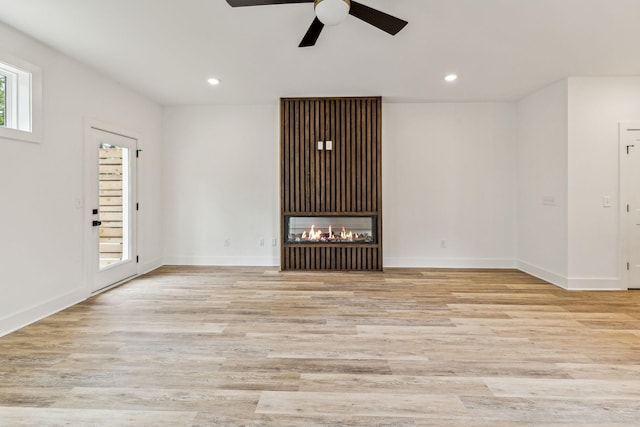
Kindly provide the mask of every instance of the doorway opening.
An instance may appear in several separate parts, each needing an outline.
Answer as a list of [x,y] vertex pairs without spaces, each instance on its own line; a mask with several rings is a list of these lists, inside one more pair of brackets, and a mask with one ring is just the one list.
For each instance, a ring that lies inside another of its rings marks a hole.
[[90,127],[86,156],[86,193],[87,225],[89,229],[87,245],[87,280],[91,292],[97,292],[129,279],[137,274],[137,236],[136,232],[137,214],[136,196],[137,192],[137,139],[95,127]]
[[620,128],[620,193],[621,207],[620,230],[621,278],[627,289],[640,289],[640,283],[640,122],[636,123],[621,123]]

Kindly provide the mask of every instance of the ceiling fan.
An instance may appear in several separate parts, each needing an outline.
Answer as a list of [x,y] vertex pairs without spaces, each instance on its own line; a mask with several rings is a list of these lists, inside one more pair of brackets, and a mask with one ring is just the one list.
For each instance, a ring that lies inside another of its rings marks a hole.
[[233,7],[299,3],[314,3],[314,7],[316,16],[301,42],[299,47],[305,47],[314,46],[319,36],[325,25],[338,25],[349,14],[392,35],[396,34],[406,26],[408,22],[372,8],[352,0],[227,0],[228,4]]

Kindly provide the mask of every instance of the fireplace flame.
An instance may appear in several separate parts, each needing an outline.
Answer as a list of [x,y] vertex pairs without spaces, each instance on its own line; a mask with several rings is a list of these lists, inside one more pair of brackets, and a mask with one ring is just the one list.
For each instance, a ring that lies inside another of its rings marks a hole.
[[314,224],[308,231],[304,231],[300,237],[302,241],[311,241],[315,242],[322,241],[352,241],[361,237],[356,233],[351,232],[353,231],[346,231],[343,226],[339,235],[334,234],[333,228],[330,224],[329,228],[328,233],[324,233],[321,229],[316,229]]

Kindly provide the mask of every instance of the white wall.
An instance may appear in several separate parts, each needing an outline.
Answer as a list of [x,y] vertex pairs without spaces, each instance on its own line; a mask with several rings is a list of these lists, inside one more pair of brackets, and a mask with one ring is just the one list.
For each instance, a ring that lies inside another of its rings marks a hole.
[[[279,265],[279,141],[278,137],[279,121],[277,105],[257,106],[215,106],[167,107],[164,112],[164,130],[165,152],[163,169],[164,207],[165,264],[218,265]],[[271,246],[272,239],[277,239],[277,247]],[[264,247],[259,244],[261,237],[266,241]],[[224,246],[227,239],[231,241],[230,247]]]
[[140,219],[139,239],[144,270],[160,265],[162,256],[160,206],[160,153],[161,110],[159,106],[123,88],[86,67],[0,23],[0,36],[3,51],[41,67],[43,74],[44,134],[42,144],[36,144],[0,138],[2,165],[0,169],[0,225],[0,336],[87,297],[90,291],[84,282],[84,235],[86,228],[83,205],[84,191],[84,169],[85,119],[91,118],[132,130],[141,136],[146,158],[140,169],[140,199],[143,209]]
[[[640,121],[640,77],[602,78],[581,78],[569,78],[569,132],[568,137],[569,157],[568,161],[569,181],[569,248],[568,271],[571,289],[613,289],[621,287],[619,267],[621,262],[618,254],[619,190],[619,173],[618,124],[623,121]],[[603,196],[611,196],[613,206],[608,208],[603,207]]]
[[[523,270],[563,287],[567,287],[567,262],[568,256],[567,229],[567,138],[568,92],[567,81],[563,80],[527,96],[518,103],[518,152],[517,156],[518,186],[517,192],[518,208],[517,220],[518,226],[518,267]],[[552,198],[553,203],[545,202],[545,198]]]
[[[384,263],[386,267],[514,267],[516,242],[515,217],[515,182],[516,114],[515,103],[500,103],[436,104],[385,104],[383,110],[383,185]],[[441,240],[446,240],[446,248],[441,247]]]
[[[383,189],[385,266],[396,266],[514,267],[515,252],[515,106],[506,104],[385,104],[383,116]],[[164,209],[165,264],[244,265],[279,265],[279,249],[268,246],[272,238],[279,238],[279,169],[278,110],[276,105],[259,106],[212,106],[170,107],[165,109]],[[260,237],[265,237],[265,247],[258,246]],[[447,249],[440,248],[442,238],[447,241]],[[232,246],[224,247],[229,237]]]

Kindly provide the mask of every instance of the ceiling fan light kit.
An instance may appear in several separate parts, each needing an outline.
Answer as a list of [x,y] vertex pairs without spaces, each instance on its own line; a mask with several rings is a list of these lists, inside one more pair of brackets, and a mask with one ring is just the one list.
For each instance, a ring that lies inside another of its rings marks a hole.
[[330,26],[339,24],[345,19],[347,15],[351,15],[391,35],[395,35],[406,26],[408,22],[365,5],[352,0],[226,0],[231,7],[238,7],[268,5],[283,4],[306,3],[314,3],[314,8],[316,15],[311,25],[300,43],[299,47],[307,47],[314,46],[322,31],[325,25]]
[[314,7],[317,18],[325,25],[330,26],[338,25],[348,16],[350,9],[350,0],[314,0]]

